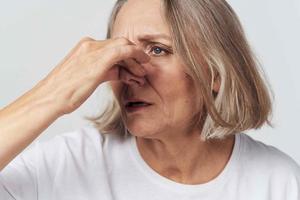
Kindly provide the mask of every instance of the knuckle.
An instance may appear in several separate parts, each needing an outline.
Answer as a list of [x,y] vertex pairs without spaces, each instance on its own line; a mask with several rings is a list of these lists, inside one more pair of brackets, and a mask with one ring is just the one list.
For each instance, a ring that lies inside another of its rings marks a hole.
[[81,48],[85,50],[88,50],[91,46],[95,40],[89,37],[83,37],[80,41],[79,43],[80,47]]
[[116,48],[118,47],[114,48],[114,56],[116,59],[121,58],[124,51],[124,48]]
[[81,42],[80,47],[81,49],[86,50],[86,51],[90,49],[92,45],[92,41],[90,41],[86,40],[86,41]]
[[81,38],[80,42],[82,43],[83,42],[89,41],[93,41],[95,40],[90,37],[86,36],[82,38]]
[[119,37],[115,39],[115,40],[118,44],[123,45],[129,44],[129,40],[124,37]]
[[81,38],[79,43],[81,44],[87,42],[94,41],[92,38],[88,37],[85,37]]
[[126,46],[122,46],[124,47],[115,47],[109,50],[111,51],[107,52],[111,58],[115,60],[126,59],[130,57],[134,53],[134,49],[132,47]]

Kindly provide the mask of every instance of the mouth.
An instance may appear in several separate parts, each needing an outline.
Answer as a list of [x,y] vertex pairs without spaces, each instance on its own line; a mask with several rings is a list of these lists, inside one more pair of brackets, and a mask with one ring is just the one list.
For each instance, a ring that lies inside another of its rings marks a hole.
[[142,100],[127,100],[125,104],[125,108],[127,112],[133,112],[143,110],[146,108],[147,108],[154,104],[152,104]]

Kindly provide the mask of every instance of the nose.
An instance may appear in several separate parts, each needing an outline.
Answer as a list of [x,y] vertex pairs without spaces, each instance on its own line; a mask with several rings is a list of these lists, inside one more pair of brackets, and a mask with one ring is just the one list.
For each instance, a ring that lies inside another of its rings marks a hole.
[[124,83],[128,85],[135,86],[143,86],[145,83],[145,78],[143,77],[138,77],[134,75],[133,75],[124,69],[122,67],[120,70],[120,80]]

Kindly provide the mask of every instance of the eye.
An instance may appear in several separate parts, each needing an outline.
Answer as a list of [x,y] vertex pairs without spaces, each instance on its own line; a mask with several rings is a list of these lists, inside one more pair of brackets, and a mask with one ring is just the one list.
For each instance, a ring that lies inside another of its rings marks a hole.
[[165,49],[158,46],[153,46],[152,48],[151,46],[150,53],[152,53],[152,55],[156,56],[160,56],[165,55],[169,53],[169,51]]

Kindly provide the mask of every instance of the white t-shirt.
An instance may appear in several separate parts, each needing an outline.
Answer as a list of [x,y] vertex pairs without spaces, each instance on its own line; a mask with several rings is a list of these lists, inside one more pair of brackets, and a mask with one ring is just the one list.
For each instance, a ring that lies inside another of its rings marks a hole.
[[64,133],[44,142],[35,141],[33,147],[22,152],[0,172],[0,200],[7,200],[117,200],[221,200],[300,200],[300,168],[290,157],[273,147],[255,140],[243,133],[236,135],[234,147],[231,157],[223,171],[215,178],[207,183],[194,185],[181,184],[164,177],[155,171],[143,160],[137,148],[135,137],[129,134],[123,138],[115,134],[102,135],[90,124],[77,130]]

